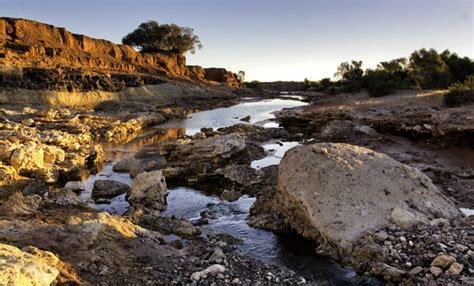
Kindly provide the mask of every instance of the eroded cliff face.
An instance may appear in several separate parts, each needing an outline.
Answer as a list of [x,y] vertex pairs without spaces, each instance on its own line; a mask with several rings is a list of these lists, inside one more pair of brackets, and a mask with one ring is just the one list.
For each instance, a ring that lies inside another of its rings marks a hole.
[[221,71],[224,76],[208,78],[201,67],[194,67],[190,69],[186,66],[186,59],[183,55],[162,52],[158,53],[141,53],[126,45],[118,45],[106,40],[96,39],[83,35],[71,33],[65,29],[25,19],[0,18],[0,84],[31,89],[46,89],[71,91],[76,90],[84,91],[95,90],[116,91],[124,88],[158,83],[162,80],[172,79],[197,82],[207,84],[213,84],[209,81],[225,83],[231,86],[239,86],[235,74],[225,70]]

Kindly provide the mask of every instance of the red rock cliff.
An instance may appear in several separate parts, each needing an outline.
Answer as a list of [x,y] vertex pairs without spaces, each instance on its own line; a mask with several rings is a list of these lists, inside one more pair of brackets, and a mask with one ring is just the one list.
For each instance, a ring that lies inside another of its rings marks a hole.
[[[25,19],[0,18],[0,70],[5,71],[31,67],[40,68],[51,68],[58,67],[76,68],[95,71],[126,73],[138,73],[170,78],[197,81],[208,83],[208,77],[196,76],[196,68],[189,70],[186,66],[186,58],[182,55],[171,53],[141,53],[126,45],[115,44],[106,40],[96,39],[83,35],[73,34],[65,29]],[[227,80],[217,81],[227,83],[232,86],[236,86],[238,82],[235,78],[224,78]]]

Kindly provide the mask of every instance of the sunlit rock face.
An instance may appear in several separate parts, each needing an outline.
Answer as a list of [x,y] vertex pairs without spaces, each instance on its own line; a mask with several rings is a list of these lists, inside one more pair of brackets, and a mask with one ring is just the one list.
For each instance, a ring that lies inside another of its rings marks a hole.
[[56,279],[59,273],[58,269],[54,267],[54,263],[59,260],[54,254],[31,247],[26,247],[25,252],[13,246],[5,244],[0,244],[0,255],[3,259],[0,263],[0,285],[36,285],[40,286],[45,285],[51,285]]
[[218,76],[210,76],[200,67],[187,68],[185,55],[167,52],[145,53],[136,52],[131,46],[115,44],[109,41],[72,33],[63,28],[57,27],[26,19],[0,18],[0,69],[0,83],[33,89],[49,89],[69,91],[82,91],[95,90],[116,91],[128,87],[135,87],[147,84],[158,84],[169,78],[195,81],[205,83],[212,81],[224,83],[230,86],[238,86],[239,82],[236,75],[223,69],[216,69]]
[[[385,227],[391,223],[404,227],[442,217],[452,219],[460,214],[453,202],[443,195],[428,177],[415,168],[398,162],[386,155],[358,146],[339,143],[319,143],[312,145],[295,147],[286,153],[279,166],[278,185],[276,195],[267,204],[266,208],[279,215],[285,226],[294,229],[303,236],[333,245],[344,251],[350,251],[353,244],[367,231]],[[260,226],[270,225],[274,222],[262,222]]]

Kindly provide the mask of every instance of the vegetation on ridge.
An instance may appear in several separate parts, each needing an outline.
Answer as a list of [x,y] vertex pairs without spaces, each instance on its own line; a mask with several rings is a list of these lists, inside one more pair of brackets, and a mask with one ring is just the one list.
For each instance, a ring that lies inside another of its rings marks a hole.
[[188,52],[195,53],[196,49],[203,48],[198,36],[194,34],[194,29],[186,27],[181,27],[175,24],[160,24],[156,21],[151,20],[140,24],[133,32],[128,34],[122,39],[122,43],[137,48],[143,52],[170,52],[182,54]]
[[[439,53],[434,49],[428,49],[423,48],[412,53],[409,58],[399,58],[379,63],[375,69],[362,69],[363,62],[355,60],[348,62],[344,62],[339,65],[335,74],[337,81],[334,82],[327,78],[312,82],[307,79],[304,80],[306,87],[316,91],[323,91],[328,93],[347,92],[356,92],[366,88],[370,96],[375,97],[387,95],[396,92],[397,89],[405,89],[409,88],[420,89],[445,89],[450,87],[450,99],[447,100],[447,104],[453,102],[457,104],[469,102],[466,98],[470,98],[468,94],[470,80],[467,80],[469,76],[474,74],[474,61],[467,57],[461,57],[447,50]],[[462,95],[462,99],[458,100],[452,98]],[[472,87],[469,92],[472,94]]]

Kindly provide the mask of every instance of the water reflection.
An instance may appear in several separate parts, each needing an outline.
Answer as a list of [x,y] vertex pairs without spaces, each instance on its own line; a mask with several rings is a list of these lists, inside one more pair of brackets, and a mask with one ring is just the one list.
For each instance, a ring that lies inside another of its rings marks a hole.
[[151,128],[143,132],[141,136],[125,144],[109,143],[102,143],[102,147],[104,151],[104,159],[111,161],[117,161],[121,159],[135,155],[139,151],[146,149],[153,149],[159,143],[165,142],[182,138],[186,135],[186,128],[173,128],[161,129]]
[[[192,114],[189,118],[182,120],[173,120],[161,125],[155,127],[160,128],[186,128],[186,135],[192,135],[201,130],[201,128],[213,128],[215,129],[240,124],[252,124],[270,119],[275,118],[273,113],[283,109],[307,105],[307,103],[292,99],[269,99],[255,102],[247,102],[224,108],[219,108],[207,111],[199,112]],[[250,121],[242,121],[239,119],[250,116]]]

